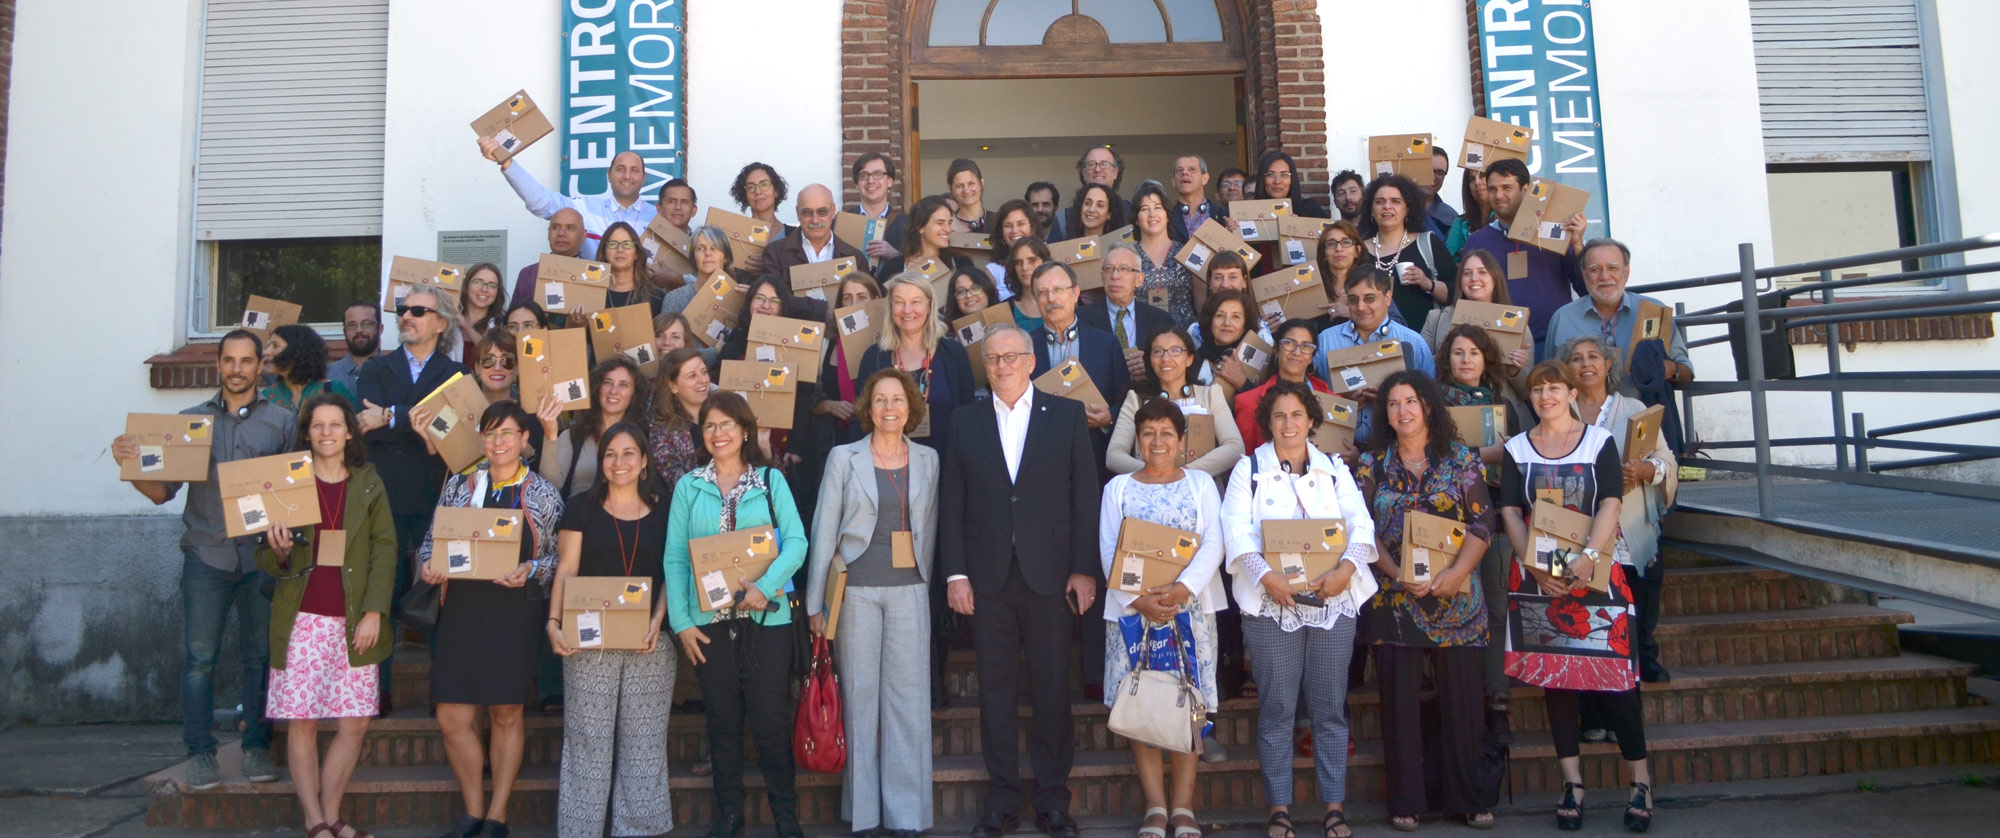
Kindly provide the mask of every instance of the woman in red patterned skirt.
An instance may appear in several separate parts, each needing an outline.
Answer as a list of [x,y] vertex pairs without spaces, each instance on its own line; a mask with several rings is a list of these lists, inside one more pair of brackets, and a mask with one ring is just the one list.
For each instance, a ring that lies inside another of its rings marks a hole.
[[[1531,404],[1541,422],[1535,429],[1508,440],[1503,466],[1500,509],[1515,555],[1510,581],[1506,670],[1509,676],[1544,689],[1550,730],[1565,782],[1563,798],[1556,812],[1558,826],[1567,831],[1581,828],[1583,790],[1579,751],[1579,698],[1595,692],[1632,776],[1633,794],[1623,819],[1628,829],[1645,832],[1652,819],[1652,798],[1636,665],[1629,633],[1633,621],[1631,593],[1622,573],[1609,573],[1602,591],[1589,586],[1597,569],[1615,561],[1616,551],[1625,549],[1618,527],[1622,490],[1622,473],[1616,443],[1605,429],[1582,422],[1577,415],[1578,378],[1566,364],[1554,360],[1537,365],[1528,376]],[[1591,517],[1583,548],[1569,553],[1548,537],[1529,538],[1534,507],[1543,500]]]

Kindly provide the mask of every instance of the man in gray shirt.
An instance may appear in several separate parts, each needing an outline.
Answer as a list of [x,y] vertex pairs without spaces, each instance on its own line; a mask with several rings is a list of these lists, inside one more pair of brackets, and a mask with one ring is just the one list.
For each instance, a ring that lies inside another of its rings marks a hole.
[[[265,714],[265,688],[268,675],[270,602],[259,589],[261,575],[252,556],[259,537],[231,538],[227,535],[217,473],[218,463],[286,453],[294,448],[296,432],[295,414],[259,397],[257,387],[262,371],[262,340],[240,328],[223,336],[217,362],[221,389],[212,399],[180,412],[184,415],[213,417],[208,480],[190,485],[183,515],[181,594],[184,605],[184,658],[180,681],[183,733],[189,756],[187,783],[196,790],[218,786],[217,741],[212,732],[214,670],[230,608],[236,608],[242,652],[243,771],[252,782],[274,782],[279,776],[269,754],[271,725]],[[179,493],[182,483],[132,480],[132,486],[156,505],[166,504]],[[140,457],[138,440],[123,434],[112,442],[113,457],[120,465]]]
[[379,351],[381,329],[379,304],[373,300],[358,300],[347,306],[343,319],[343,328],[347,351],[346,356],[328,365],[326,376],[328,380],[344,384],[350,393],[358,393],[358,378],[361,367]]

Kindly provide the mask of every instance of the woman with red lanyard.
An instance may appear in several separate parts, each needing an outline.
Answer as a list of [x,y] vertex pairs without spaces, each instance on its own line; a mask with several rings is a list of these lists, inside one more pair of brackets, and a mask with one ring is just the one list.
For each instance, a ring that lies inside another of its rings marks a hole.
[[894,275],[883,287],[889,301],[889,322],[877,343],[866,350],[860,362],[858,376],[864,381],[882,368],[895,368],[914,378],[928,408],[928,421],[907,430],[911,439],[941,452],[949,439],[951,413],[960,406],[972,403],[976,384],[967,352],[955,339],[946,336],[946,329],[937,315],[938,306],[931,281],[914,271]]
[[[661,587],[668,514],[665,494],[649,462],[645,430],[635,423],[622,422],[607,429],[599,440],[600,461],[596,485],[572,497],[557,528],[558,561],[544,629],[555,652],[564,657],[564,729],[558,803],[558,835],[604,835],[608,810],[611,835],[659,835],[673,829],[668,780],[666,731],[676,675],[676,654],[658,644],[666,603]],[[627,651],[569,647],[563,626],[564,592],[569,579],[576,577],[637,577],[650,586],[651,608],[644,650]]]
[[[451,835],[506,838],[508,801],[519,772],[525,745],[523,708],[534,688],[546,586],[555,566],[555,530],[564,505],[557,488],[525,465],[522,459],[533,417],[515,402],[499,402],[487,408],[478,422],[487,461],[469,474],[453,475],[447,480],[439,500],[439,507],[518,509],[526,512],[518,569],[494,581],[460,579],[453,585],[448,574],[434,571],[429,562],[436,538],[425,538],[415,557],[425,582],[442,587],[429,684],[448,759],[463,796],[466,813]],[[491,727],[488,744],[481,746],[476,717],[483,706]],[[486,800],[482,773],[490,750],[492,795]]]
[[[382,633],[391,602],[397,563],[395,533],[383,482],[366,458],[355,414],[345,399],[329,392],[309,397],[301,406],[298,435],[309,442],[322,523],[311,528],[310,540],[295,541],[292,529],[271,528],[256,556],[260,568],[278,579],[272,599],[268,717],[288,720],[287,761],[310,838],[322,832],[338,838],[369,835],[337,818],[341,802],[372,718],[378,711],[378,666],[394,646]],[[318,754],[318,719],[337,719],[337,731],[322,766]]]
[[[820,377],[822,385],[821,400],[814,406],[815,424],[825,442],[824,449],[858,440],[863,434],[856,421],[856,391],[861,378],[849,371],[858,367],[851,365],[841,342],[834,340]],[[837,301],[829,306],[828,335],[836,335],[840,333],[834,326],[833,312],[867,303],[881,297],[881,288],[873,278],[863,273],[854,273],[839,284]]]

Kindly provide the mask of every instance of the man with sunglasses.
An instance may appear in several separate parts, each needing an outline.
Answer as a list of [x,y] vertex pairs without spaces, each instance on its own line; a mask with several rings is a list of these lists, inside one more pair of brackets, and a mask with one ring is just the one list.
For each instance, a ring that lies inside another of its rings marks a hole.
[[[428,452],[412,414],[414,407],[456,374],[470,372],[443,350],[445,338],[459,334],[459,313],[454,296],[439,294],[432,286],[416,286],[395,311],[400,346],[362,367],[357,391],[364,406],[358,417],[368,449],[368,455],[384,482],[397,534],[399,560],[395,594],[399,600],[414,576],[409,559],[426,534],[447,472],[443,460]],[[384,666],[381,681],[386,696],[390,667]],[[477,421],[477,417],[460,417],[461,421]]]
[[766,249],[763,259],[763,275],[791,286],[790,271],[795,266],[820,263],[847,257],[855,258],[857,271],[866,272],[871,269],[867,255],[833,235],[834,197],[829,188],[819,184],[810,184],[800,191],[795,203],[799,225],[795,232],[774,242]]

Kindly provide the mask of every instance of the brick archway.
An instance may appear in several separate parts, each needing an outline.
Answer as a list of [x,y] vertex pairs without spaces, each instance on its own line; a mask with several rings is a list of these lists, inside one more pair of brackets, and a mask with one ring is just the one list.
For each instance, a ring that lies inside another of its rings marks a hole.
[[[1328,184],[1324,56],[1316,0],[1235,0],[1241,26],[1242,51],[1246,59],[1244,124],[1252,160],[1265,151],[1280,149],[1292,154],[1308,187],[1307,195],[1326,204]],[[880,151],[897,161],[901,175],[893,200],[906,206],[912,198],[903,191],[909,178],[911,73],[909,35],[913,30],[912,13],[931,6],[920,0],[843,0],[842,47],[842,148],[843,176],[861,154]],[[859,200],[853,184],[844,178],[843,201],[849,203]],[[1123,75],[1115,63],[1105,63],[1103,75]]]

